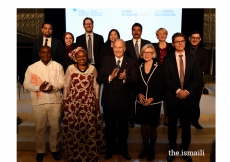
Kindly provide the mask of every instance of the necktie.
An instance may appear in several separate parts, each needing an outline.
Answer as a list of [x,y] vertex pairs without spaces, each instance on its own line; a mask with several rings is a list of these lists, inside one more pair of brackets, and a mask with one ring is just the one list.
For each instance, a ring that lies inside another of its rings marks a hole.
[[117,68],[120,69],[120,60],[118,60],[117,63]]
[[183,55],[179,55],[180,59],[179,58],[180,71],[179,70],[180,74],[180,81],[181,89],[183,89],[184,79],[184,71],[183,58],[182,60]]
[[138,41],[136,41],[135,46],[135,50],[137,58],[139,58],[139,54]]
[[45,41],[45,45],[43,46],[47,46],[47,43],[48,39],[46,37]]
[[87,48],[88,54],[88,60],[90,64],[92,61],[92,44],[91,37],[92,36],[88,35],[89,36],[88,43],[88,50]]

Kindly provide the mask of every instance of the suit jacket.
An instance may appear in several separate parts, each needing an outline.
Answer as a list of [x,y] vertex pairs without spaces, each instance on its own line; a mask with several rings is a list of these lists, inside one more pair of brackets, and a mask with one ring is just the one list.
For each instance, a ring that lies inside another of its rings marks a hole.
[[[131,94],[131,87],[135,85],[137,81],[137,72],[135,67],[137,66],[135,61],[134,61],[130,58],[126,56],[123,57],[123,61],[122,62],[121,67],[116,77],[110,82],[108,81],[109,75],[111,75],[113,70],[116,68],[116,63],[115,56],[107,56],[103,58],[103,59],[100,70],[98,75],[97,80],[99,83],[104,84],[102,95],[101,103],[103,107],[103,108],[112,109],[115,107],[118,100],[123,106],[128,108],[129,102],[130,104]],[[123,81],[124,80],[120,79],[119,78],[119,74],[124,71],[125,68],[127,77],[127,78],[124,84]]]
[[[40,39],[36,39],[34,42],[33,47],[32,59],[33,57],[33,62],[36,62],[40,60],[39,54],[40,50],[40,49],[43,45],[43,38],[38,38]],[[60,40],[56,39],[52,37],[51,42],[52,59],[53,61],[57,61],[58,50],[62,48],[63,46]]]
[[164,84],[162,69],[162,65],[161,65],[154,61],[151,69],[150,72],[148,79],[146,79],[142,76],[145,75],[144,64],[143,62],[139,67],[138,74],[137,72],[138,79],[137,90],[136,88],[137,95],[141,93],[142,94],[146,96],[148,97],[146,98],[151,98],[151,96],[154,100],[153,103],[155,103],[159,102],[163,100],[163,82]]
[[[94,34],[93,37],[94,41],[93,39],[93,49],[95,64],[96,69],[98,70],[100,66],[100,52],[102,47],[104,43],[104,41],[103,36],[99,35],[100,34],[92,33]],[[79,46],[83,47],[87,52],[87,47],[86,38],[85,34],[83,34],[79,36],[76,39],[76,45]]]
[[[133,39],[129,40],[125,42],[126,44],[126,55],[138,62],[138,65],[140,65],[143,61],[144,63],[143,59],[138,59],[136,55],[135,48],[134,43],[133,45],[133,40],[131,40]],[[140,52],[142,48],[142,47],[147,44],[151,43],[150,41],[143,39],[141,39],[141,45]]]
[[100,53],[100,65],[104,57],[109,56],[114,56],[113,47],[112,49],[111,44],[109,44],[105,43],[102,47]]
[[[158,63],[160,63],[160,52],[159,43],[152,43],[153,47],[154,46],[157,56],[157,57],[156,59]],[[172,45],[171,43],[167,43],[166,41],[167,46],[166,44],[167,54],[168,55],[174,52],[175,50],[175,49]]]
[[[202,86],[203,89],[203,82],[204,84],[203,78],[203,74],[206,70],[208,66],[208,51],[204,48],[198,46],[196,50],[196,56],[199,63],[200,77],[199,86]],[[185,48],[185,49],[187,53],[190,53],[190,45]]]
[[[180,83],[176,60],[175,53],[173,53],[165,57],[163,65],[164,65],[164,77],[165,87],[164,96],[166,101],[174,102],[176,96],[176,92],[180,87]],[[192,55],[188,53],[185,53],[186,57],[185,77],[184,78],[184,89],[188,91],[191,94],[187,97],[189,97],[193,96],[195,88],[196,88],[199,82],[199,65],[195,55]]]

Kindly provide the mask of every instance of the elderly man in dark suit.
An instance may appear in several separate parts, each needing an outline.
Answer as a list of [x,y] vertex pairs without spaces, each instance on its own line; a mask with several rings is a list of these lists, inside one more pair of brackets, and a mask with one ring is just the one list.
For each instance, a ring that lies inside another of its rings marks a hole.
[[83,34],[77,37],[76,40],[76,46],[80,46],[86,50],[87,50],[88,56],[88,60],[90,64],[94,65],[97,69],[98,71],[100,64],[100,57],[99,59],[101,49],[104,44],[104,40],[103,36],[100,35],[93,32],[93,24],[94,22],[92,18],[86,17],[83,21],[83,26],[85,30],[85,34]]
[[[137,69],[139,64],[140,65],[143,61],[144,63],[143,59],[140,58],[140,52],[143,46],[152,42],[149,41],[141,38],[142,32],[142,25],[139,23],[134,23],[132,27],[132,34],[133,38],[130,40],[126,41],[126,50],[125,55],[129,56],[131,58],[137,62],[137,67],[136,67]],[[135,105],[136,95],[134,91],[132,91],[132,99],[131,103],[129,107],[129,127],[132,128],[135,126],[134,123],[135,109]]]
[[204,84],[203,75],[206,70],[208,66],[208,53],[206,49],[198,46],[201,40],[201,36],[199,31],[195,30],[196,31],[192,31],[189,38],[190,44],[190,45],[185,48],[186,51],[192,54],[195,54],[199,63],[200,77],[199,83],[197,89],[196,87],[194,106],[194,110],[192,118],[192,125],[198,129],[203,129],[203,127],[199,124],[200,112],[200,101],[204,86]]
[[40,50],[42,46],[47,46],[51,47],[52,55],[52,57],[51,55],[53,61],[57,61],[58,60],[57,55],[58,57],[58,50],[62,48],[63,46],[60,40],[56,39],[52,37],[53,30],[51,22],[43,22],[41,30],[43,34],[43,37],[35,40],[33,46],[33,52],[32,54],[33,62],[36,62],[40,60],[39,53]]
[[[175,53],[172,54],[165,57],[163,65],[164,65],[164,70],[165,90],[164,95],[165,101],[167,105],[168,119],[168,130],[169,150],[169,154],[167,158],[168,161],[173,161],[175,157],[175,151],[177,151],[177,142],[176,144],[177,136],[177,122],[179,115],[182,126],[182,132],[181,139],[182,137],[181,151],[188,151],[191,139],[191,123],[193,108],[194,97],[194,93],[199,81],[199,65],[195,55],[192,55],[186,52],[185,51],[185,36],[181,33],[175,33],[172,37],[172,44],[175,48]],[[189,156],[181,155],[187,162],[191,162],[193,159]]]
[[123,55],[126,49],[124,40],[118,39],[114,43],[113,49],[115,56],[108,56],[103,58],[100,70],[97,79],[98,82],[104,84],[102,95],[102,99],[101,103],[103,107],[104,116],[105,122],[105,134],[107,149],[105,157],[106,161],[111,158],[115,152],[116,146],[116,139],[117,135],[116,126],[116,121],[118,126],[118,144],[119,152],[125,159],[130,160],[131,158],[129,154],[127,149],[128,129],[128,106],[130,102],[131,91],[131,87],[135,85],[137,81],[137,77],[136,62],[130,58]]

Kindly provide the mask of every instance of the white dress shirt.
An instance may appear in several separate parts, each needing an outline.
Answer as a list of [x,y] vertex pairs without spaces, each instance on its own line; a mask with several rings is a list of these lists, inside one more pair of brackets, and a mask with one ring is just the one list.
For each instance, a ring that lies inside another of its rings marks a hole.
[[139,54],[140,52],[141,48],[140,50],[141,46],[141,38],[140,38],[137,40],[133,38],[133,43],[135,48],[136,41],[139,41],[137,42],[138,46]]
[[45,44],[45,40],[48,39],[47,44],[47,46],[51,47],[51,43],[52,39],[51,37],[47,38],[46,39],[43,35],[43,47]]
[[[40,60],[29,66],[26,71],[25,76],[24,84],[24,88],[30,91],[32,100],[32,105],[39,105],[49,103],[61,103],[62,101],[61,91],[59,91],[63,88],[64,84],[64,74],[63,67],[58,63],[52,60],[46,65]],[[44,81],[49,82],[47,86],[47,88],[51,85],[53,86],[53,90],[51,92],[45,93],[40,91],[39,88],[40,86]]]

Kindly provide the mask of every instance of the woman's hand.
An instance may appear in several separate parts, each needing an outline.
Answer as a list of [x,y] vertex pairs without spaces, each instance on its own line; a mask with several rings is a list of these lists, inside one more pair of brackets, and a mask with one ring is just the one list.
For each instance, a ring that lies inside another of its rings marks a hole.
[[144,106],[148,106],[152,103],[154,99],[152,98],[148,98],[143,105]]
[[144,95],[140,93],[138,96],[139,98],[139,102],[142,104],[146,103],[145,102],[145,96]]

